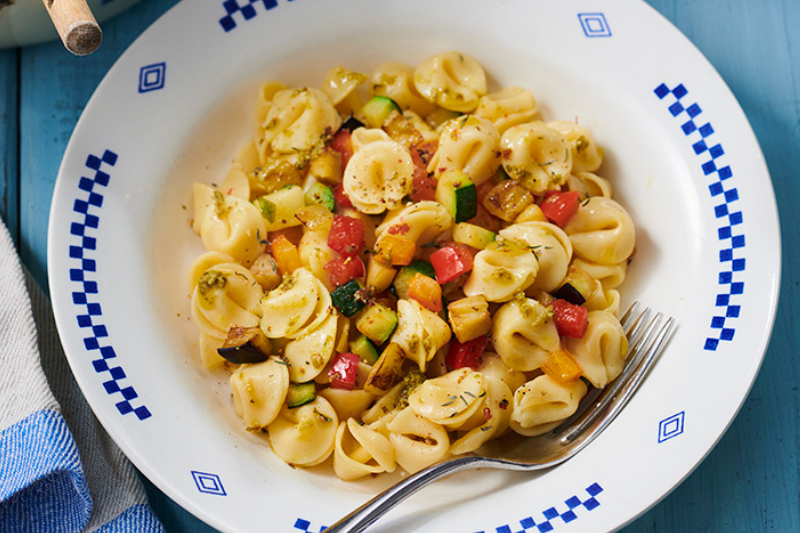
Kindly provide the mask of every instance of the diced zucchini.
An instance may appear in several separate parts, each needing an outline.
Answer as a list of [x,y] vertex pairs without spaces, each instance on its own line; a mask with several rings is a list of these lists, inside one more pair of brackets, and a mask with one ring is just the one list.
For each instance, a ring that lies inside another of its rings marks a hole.
[[464,222],[476,216],[477,212],[477,193],[475,184],[469,180],[466,174],[461,171],[455,170],[451,170],[440,176],[437,185],[435,195],[435,199],[446,208],[456,223]]
[[375,128],[380,128],[389,115],[394,111],[400,112],[399,106],[390,98],[382,96],[374,96],[364,105],[361,111],[365,118],[368,126]]
[[391,288],[397,298],[407,299],[409,282],[413,278],[415,274],[420,273],[424,275],[435,279],[435,272],[433,266],[428,262],[421,260],[415,260],[409,265],[405,266],[400,269],[395,277]]
[[379,345],[383,344],[389,338],[396,328],[398,321],[396,313],[392,310],[380,303],[375,302],[371,302],[368,307],[356,321],[356,328],[364,335],[374,342]]
[[376,346],[367,336],[362,334],[354,341],[350,343],[350,352],[359,356],[362,361],[370,365],[374,365],[377,361],[380,355]]
[[364,307],[365,303],[363,296],[363,287],[357,280],[353,279],[338,287],[330,294],[332,303],[344,316],[349,317],[353,316]]
[[573,264],[568,271],[562,286],[553,293],[553,296],[558,299],[562,299],[576,305],[581,305],[589,298],[596,288],[597,284],[595,278],[585,270]]
[[327,186],[321,183],[315,183],[305,192],[304,199],[305,206],[319,205],[326,208],[330,211],[333,211],[335,206],[334,195],[331,189]]
[[496,240],[496,234],[489,230],[476,225],[465,222],[460,222],[455,225],[453,229],[453,241],[468,245],[479,250],[484,249],[487,245]]
[[275,219],[276,205],[272,201],[268,200],[266,196],[257,198],[252,203],[258,208],[262,215],[268,222],[273,223]]
[[400,381],[402,367],[405,357],[403,350],[397,343],[391,342],[386,347],[378,360],[372,367],[367,377],[363,388],[364,390],[377,396],[382,396],[388,392],[396,382]]
[[288,185],[278,190],[256,199],[253,203],[258,207],[267,223],[266,226],[267,231],[275,231],[289,227],[300,225],[300,221],[295,216],[296,211],[305,205],[303,192],[302,188],[296,185]]
[[311,402],[316,398],[316,385],[314,381],[310,381],[303,383],[290,383],[288,388],[287,399],[287,404],[289,408],[296,408]]

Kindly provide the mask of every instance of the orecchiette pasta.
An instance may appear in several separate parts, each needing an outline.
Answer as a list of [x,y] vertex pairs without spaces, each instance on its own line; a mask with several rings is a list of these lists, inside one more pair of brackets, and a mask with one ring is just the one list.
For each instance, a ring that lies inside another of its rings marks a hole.
[[480,99],[475,115],[485,118],[493,123],[501,135],[509,128],[516,125],[530,122],[537,116],[538,106],[534,96],[529,90],[520,87],[512,86],[493,93],[488,94]]
[[580,399],[587,393],[587,387],[583,381],[578,380],[568,384],[562,384],[555,381],[547,375],[541,375],[530,381],[515,391],[513,406],[510,422],[511,427],[518,433],[528,436],[535,436],[545,433],[576,412]]
[[267,428],[272,448],[276,455],[289,464],[301,466],[313,466],[322,462],[333,452],[338,424],[338,416],[329,403],[322,397],[318,397],[312,402],[293,409],[284,405],[276,419]]
[[266,235],[266,225],[257,208],[250,203],[237,197],[224,194],[204,184],[194,184],[195,213],[194,224],[207,250],[226,253],[248,267],[262,251],[261,239]]
[[286,89],[274,94],[272,102],[264,120],[264,136],[260,141],[271,151],[283,154],[297,154],[302,160],[307,161],[313,150],[319,147],[341,125],[341,118],[328,97],[319,90],[310,88]]
[[463,288],[465,295],[472,296],[482,294],[488,301],[497,302],[509,301],[516,294],[526,289],[535,281],[539,268],[539,263],[533,251],[526,246],[518,244],[513,241],[498,241],[477,253],[474,259],[474,267]]
[[437,106],[424,98],[419,93],[414,83],[414,67],[398,62],[388,62],[380,65],[373,71],[370,81],[370,89],[373,95],[384,96],[392,99],[404,110],[409,110],[422,115],[426,115],[435,110]]
[[492,338],[493,346],[504,362],[511,369],[526,372],[539,368],[550,354],[559,349],[561,344],[558,331],[546,308],[536,300],[521,297],[505,304],[496,313],[493,321]]
[[570,236],[575,254],[586,261],[606,265],[618,264],[628,259],[633,252],[635,245],[635,231],[633,222],[626,210],[618,203],[611,199],[600,197],[592,197],[582,204],[576,213],[564,227],[565,232]]
[[212,337],[224,339],[232,326],[252,327],[259,323],[259,302],[264,293],[249,271],[238,263],[220,263],[206,270],[199,278],[192,292],[192,317],[202,332]]
[[271,357],[266,362],[250,365],[243,365],[232,373],[230,380],[234,407],[237,414],[242,418],[249,429],[262,429],[270,425],[278,416],[285,401],[289,385],[289,375],[286,365],[282,364],[277,357]]
[[377,140],[362,146],[353,156],[348,163],[344,173],[343,182],[344,191],[354,206],[363,213],[378,214],[396,209],[400,206],[403,199],[411,190],[413,173],[413,162],[407,148],[392,140]]
[[[621,285],[635,248],[635,226],[625,209],[613,198],[611,182],[598,174],[604,156],[589,128],[564,120],[544,122],[532,92],[517,86],[489,88],[482,65],[465,54],[444,51],[415,66],[387,61],[365,75],[340,65],[329,69],[320,89],[267,82],[256,93],[254,137],[237,152],[216,186],[194,183],[192,227],[206,248],[186,270],[192,318],[198,329],[199,364],[212,372],[228,375],[230,406],[248,430],[266,434],[275,456],[297,467],[327,463],[341,480],[353,481],[401,468],[413,473],[452,455],[469,453],[509,432],[528,437],[548,432],[574,413],[591,387],[604,387],[619,375],[627,358],[628,344],[618,318]],[[368,79],[371,100],[362,104],[356,88]]]
[[500,144],[500,135],[495,127],[489,120],[473,115],[467,115],[450,121],[443,126],[439,139],[438,149],[428,165],[428,171],[439,175],[451,170],[461,170],[469,177],[472,182],[478,185],[489,179],[498,169],[501,161]]
[[620,374],[623,368],[628,349],[628,343],[623,330],[618,320],[612,313],[605,311],[589,311],[588,316],[588,325],[585,334],[579,339],[568,339],[567,348],[574,356],[583,370],[583,374],[596,388],[603,388]]
[[532,221],[514,224],[500,231],[499,235],[506,239],[527,245],[538,259],[538,272],[531,287],[547,292],[552,292],[561,285],[566,275],[572,256],[572,245],[570,239],[562,229],[552,223]]
[[601,148],[597,146],[594,137],[588,128],[569,121],[560,120],[547,123],[548,126],[560,132],[567,140],[570,144],[573,162],[572,170],[579,172],[585,171],[592,172],[598,169],[601,165],[603,161],[603,152]]
[[464,54],[456,52],[444,52],[428,59],[418,66],[414,75],[414,82],[418,91],[425,99],[446,109],[461,112],[470,112],[476,108],[481,97],[487,93],[487,84],[483,67],[472,58]]
[[502,165],[508,175],[513,179],[521,183],[534,194],[540,194],[563,184],[572,170],[573,160],[569,142],[563,134],[541,122],[535,122],[514,126],[505,131],[501,139]]

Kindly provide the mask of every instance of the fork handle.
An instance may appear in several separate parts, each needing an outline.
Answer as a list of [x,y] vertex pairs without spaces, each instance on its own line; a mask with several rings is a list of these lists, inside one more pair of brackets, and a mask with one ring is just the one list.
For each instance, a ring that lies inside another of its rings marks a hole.
[[492,460],[478,456],[463,456],[439,463],[418,472],[404,479],[373,498],[360,507],[331,526],[325,529],[325,533],[359,533],[365,529],[398,504],[419,490],[431,483],[449,475],[464,470],[489,466],[493,464]]

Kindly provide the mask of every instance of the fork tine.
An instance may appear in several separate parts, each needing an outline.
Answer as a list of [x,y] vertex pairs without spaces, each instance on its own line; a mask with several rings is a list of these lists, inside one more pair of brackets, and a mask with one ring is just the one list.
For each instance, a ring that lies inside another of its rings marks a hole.
[[631,354],[625,368],[612,385],[599,393],[592,401],[593,405],[574,421],[573,428],[567,431],[563,438],[563,442],[571,442],[582,435],[600,419],[599,423],[593,430],[593,434],[597,434],[612,421],[638,388],[663,349],[675,323],[672,317],[663,322],[664,316],[659,312],[652,320],[646,321],[649,316],[649,309],[645,309],[637,320],[633,328],[638,328],[641,324],[645,324],[638,337],[632,345]]

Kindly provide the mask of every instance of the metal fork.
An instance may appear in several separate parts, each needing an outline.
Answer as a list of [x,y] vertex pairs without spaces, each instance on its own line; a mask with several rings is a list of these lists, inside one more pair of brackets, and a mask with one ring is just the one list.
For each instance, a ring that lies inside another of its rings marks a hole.
[[401,502],[430,483],[457,472],[477,468],[492,468],[522,471],[533,471],[550,468],[566,461],[581,451],[611,423],[638,388],[662,351],[675,325],[675,319],[659,313],[654,315],[650,308],[641,309],[636,301],[622,317],[621,323],[629,342],[629,352],[625,367],[619,377],[609,386],[601,390],[593,390],[582,402],[576,413],[553,431],[537,437],[522,437],[511,432],[499,439],[490,441],[471,454],[460,456],[435,464],[404,479],[375,497],[330,527],[325,529],[325,533],[359,533]]

